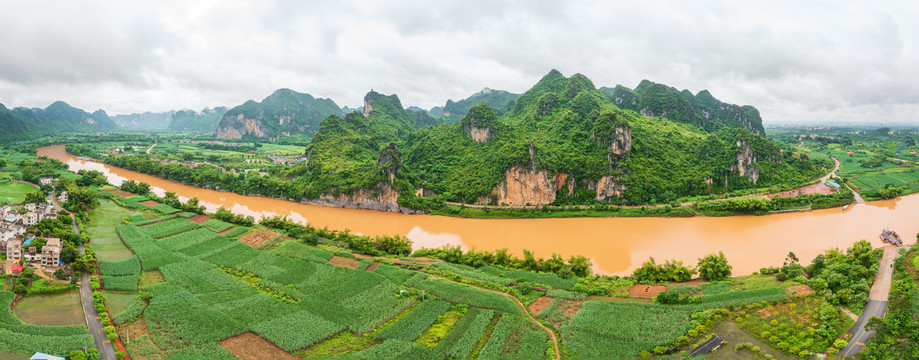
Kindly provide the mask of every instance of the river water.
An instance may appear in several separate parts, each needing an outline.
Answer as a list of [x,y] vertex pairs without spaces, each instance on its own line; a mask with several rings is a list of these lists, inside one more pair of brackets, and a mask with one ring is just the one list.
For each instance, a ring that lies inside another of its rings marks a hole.
[[556,252],[564,256],[579,254],[592,258],[595,272],[614,275],[627,275],[651,256],[658,260],[675,259],[694,266],[699,258],[709,253],[723,251],[734,269],[734,275],[750,274],[765,266],[780,266],[788,252],[793,251],[806,264],[825,249],[835,247],[846,248],[859,239],[867,239],[875,246],[881,246],[878,236],[885,225],[899,233],[905,242],[912,243],[919,229],[919,194],[889,200],[854,205],[844,211],[839,208],[814,211],[757,216],[673,218],[583,218],[541,219],[470,219],[425,215],[410,215],[380,211],[334,208],[198,188],[92,161],[84,161],[66,152],[63,145],[39,148],[38,154],[63,161],[74,171],[83,169],[103,171],[111,183],[118,185],[126,179],[149,183],[160,197],[167,191],[176,192],[181,198],[198,197],[210,213],[222,205],[236,213],[258,218],[283,214],[296,221],[333,229],[347,229],[364,235],[397,234],[407,235],[414,243],[415,248],[459,244],[465,249],[492,250],[506,247],[519,256],[524,248],[531,250],[540,258]]

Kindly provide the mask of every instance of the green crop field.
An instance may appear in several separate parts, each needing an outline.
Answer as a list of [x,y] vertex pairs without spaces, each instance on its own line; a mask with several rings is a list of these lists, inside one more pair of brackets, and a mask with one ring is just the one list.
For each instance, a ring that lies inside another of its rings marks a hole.
[[884,170],[849,176],[849,179],[858,187],[861,192],[867,192],[883,188],[888,185],[899,186],[907,186],[909,189],[902,193],[910,193],[919,191],[919,167],[895,167]]
[[39,191],[30,185],[16,182],[10,182],[5,184],[0,184],[0,203],[13,204],[18,204],[23,202],[27,193]]
[[33,295],[24,298],[17,303],[14,309],[18,317],[28,324],[49,326],[54,325],[85,325],[85,319],[83,315],[79,293],[76,289],[64,293],[45,295]]
[[[91,348],[95,345],[85,325],[69,326],[38,326],[26,324],[15,315],[11,307],[15,294],[8,292],[0,291],[0,352],[11,354],[17,354],[30,355],[36,352],[42,352],[54,354],[67,354],[75,350],[81,350],[85,347]],[[79,298],[77,294],[77,307],[79,307]]]
[[114,261],[123,260],[131,257],[132,253],[123,243],[115,231],[115,226],[121,224],[121,219],[126,216],[142,216],[140,212],[123,208],[109,200],[100,200],[100,206],[95,209],[90,215],[90,220],[87,225],[86,231],[90,234],[90,242],[91,246],[96,253],[98,259],[108,261]]

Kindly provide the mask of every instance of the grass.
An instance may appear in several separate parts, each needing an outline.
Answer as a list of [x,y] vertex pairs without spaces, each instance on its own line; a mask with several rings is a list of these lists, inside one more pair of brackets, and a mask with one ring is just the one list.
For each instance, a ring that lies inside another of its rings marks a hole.
[[0,352],[0,360],[28,360],[30,356],[26,355],[5,353]]
[[152,285],[163,283],[166,281],[164,275],[158,270],[152,270],[148,271],[144,271],[141,275],[140,283],[139,287],[142,288],[147,286]]
[[116,261],[130,258],[133,254],[123,243],[115,230],[115,226],[121,224],[121,219],[126,216],[141,214],[143,212],[128,210],[121,207],[109,200],[100,200],[100,206],[95,209],[90,215],[90,220],[86,230],[91,236],[90,242],[93,249],[96,253],[98,259],[108,261]]
[[363,350],[375,344],[375,340],[369,336],[357,335],[350,332],[346,331],[338,334],[324,341],[294,353],[297,356],[304,358],[324,358],[347,354]]
[[11,182],[6,184],[0,185],[0,203],[14,204],[18,204],[24,201],[26,194],[38,190],[29,185],[16,182]]
[[128,306],[137,296],[137,292],[127,292],[109,291],[105,291],[106,299],[106,304],[111,314],[117,314],[121,312],[128,307]]
[[24,298],[17,303],[14,309],[17,316],[28,324],[49,326],[70,325],[85,325],[85,320],[81,306],[79,291],[73,290],[61,294],[45,295],[35,295]]
[[467,307],[454,307],[445,313],[439,316],[433,325],[422,333],[422,334],[415,342],[420,345],[430,348],[436,347],[446,336],[468,309]]

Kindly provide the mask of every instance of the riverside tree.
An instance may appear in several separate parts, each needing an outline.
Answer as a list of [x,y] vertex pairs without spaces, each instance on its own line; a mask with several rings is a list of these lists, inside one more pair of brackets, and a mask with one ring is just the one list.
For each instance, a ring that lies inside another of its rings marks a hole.
[[719,252],[717,255],[711,254],[699,259],[698,270],[701,278],[710,281],[716,281],[723,280],[730,276],[732,272],[732,266],[728,264],[728,262],[723,252]]

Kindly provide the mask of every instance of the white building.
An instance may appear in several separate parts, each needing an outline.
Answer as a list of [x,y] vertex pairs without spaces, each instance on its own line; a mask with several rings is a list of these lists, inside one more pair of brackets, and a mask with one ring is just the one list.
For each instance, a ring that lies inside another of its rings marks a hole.
[[38,213],[37,213],[30,211],[22,216],[22,224],[26,226],[29,226],[37,224],[40,219]]
[[60,258],[60,254],[62,249],[61,239],[55,238],[51,238],[47,240],[47,242],[42,248],[41,261],[41,265],[49,267],[55,267],[59,265]]
[[22,257],[22,245],[19,239],[13,239],[8,241],[7,240],[6,248],[7,260],[14,261],[19,261]]
[[40,177],[40,184],[43,185],[52,185],[53,182],[53,178],[49,176],[43,176],[45,177]]
[[37,206],[35,203],[28,203],[23,206],[27,211],[35,211]]
[[58,197],[58,201],[62,203],[66,203],[68,200],[68,193],[66,192],[62,192]]

